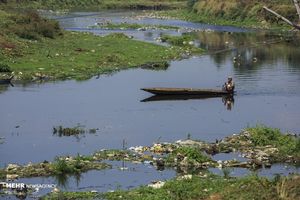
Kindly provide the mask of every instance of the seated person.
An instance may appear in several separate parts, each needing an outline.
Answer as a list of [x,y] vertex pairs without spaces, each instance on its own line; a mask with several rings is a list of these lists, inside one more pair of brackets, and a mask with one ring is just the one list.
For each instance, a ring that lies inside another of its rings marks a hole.
[[232,79],[232,77],[228,77],[227,83],[226,81],[223,87],[223,89],[229,92],[233,92],[234,91],[234,87],[235,87],[234,83]]

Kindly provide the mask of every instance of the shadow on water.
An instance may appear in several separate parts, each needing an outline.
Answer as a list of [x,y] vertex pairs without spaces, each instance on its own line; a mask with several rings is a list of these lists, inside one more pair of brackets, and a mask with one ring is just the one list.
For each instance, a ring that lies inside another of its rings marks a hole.
[[61,174],[54,176],[54,179],[57,184],[58,187],[64,189],[68,189],[70,183],[68,182],[72,179],[76,180],[75,181],[76,186],[78,187],[80,185],[80,181],[82,177],[82,175],[78,173],[78,174],[71,175]]
[[0,94],[4,92],[8,89],[10,85],[7,84],[3,85],[4,84],[0,85]]
[[155,95],[151,96],[140,101],[142,102],[147,102],[166,101],[175,101],[194,100],[206,100],[214,98],[221,98],[223,103],[227,110],[232,110],[234,103],[234,96],[230,95],[211,96],[197,95]]

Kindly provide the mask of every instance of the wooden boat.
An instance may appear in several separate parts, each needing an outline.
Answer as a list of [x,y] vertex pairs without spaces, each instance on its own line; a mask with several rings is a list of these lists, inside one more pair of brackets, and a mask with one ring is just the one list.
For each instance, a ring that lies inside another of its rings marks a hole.
[[203,89],[185,88],[142,88],[141,90],[151,93],[155,95],[193,95],[200,96],[198,95],[209,96],[219,96],[230,95],[234,95],[232,94],[234,93],[223,90],[211,89]]
[[7,79],[0,79],[0,84],[11,84],[12,79],[15,77],[13,76]]

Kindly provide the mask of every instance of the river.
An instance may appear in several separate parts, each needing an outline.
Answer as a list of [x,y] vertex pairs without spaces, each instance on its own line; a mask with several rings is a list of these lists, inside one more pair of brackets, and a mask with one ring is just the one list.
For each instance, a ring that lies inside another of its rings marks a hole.
[[[147,18],[139,19],[132,17],[135,13],[124,11],[104,12],[95,13],[78,12],[52,17],[60,21],[61,26],[67,30],[92,32],[98,35],[104,35],[116,31],[88,28],[104,19],[116,22],[130,22],[148,24],[159,24],[183,27],[183,31],[196,28],[197,44],[209,52],[205,55],[170,62],[170,67],[165,70],[154,71],[143,69],[130,69],[80,82],[74,80],[22,85],[0,87],[0,137],[4,138],[0,148],[1,168],[10,163],[26,164],[30,162],[40,162],[46,160],[52,160],[57,156],[65,155],[88,154],[100,149],[122,148],[124,139],[127,147],[139,145],[149,145],[157,141],[173,142],[185,138],[189,135],[194,139],[213,141],[235,133],[248,126],[262,124],[298,134],[300,133],[299,121],[300,117],[300,40],[280,41],[280,37],[270,33],[226,26],[205,25],[177,20],[164,20]],[[97,172],[93,171],[84,174],[80,181],[72,177],[68,182],[69,190],[82,190],[95,188],[101,191],[119,188],[128,188],[142,184],[146,184],[155,179],[166,179],[174,176],[175,172],[171,170],[157,171],[150,167],[126,163],[130,170],[124,171],[117,170],[120,163],[116,163],[114,169]],[[228,76],[232,76],[236,84],[237,93],[231,106],[225,105],[221,98],[155,101],[141,101],[152,96],[139,88],[148,87],[220,88]],[[59,137],[52,134],[53,127],[60,125],[67,127],[82,126],[88,129],[93,128],[98,129],[95,134],[86,134],[80,137]],[[155,39],[163,33],[177,35],[182,33],[172,30],[150,30],[146,31],[128,30],[118,30],[134,37],[135,39],[157,43]],[[270,172],[262,171],[261,175],[277,173],[300,172],[299,168],[281,166]],[[23,179],[23,181],[55,183],[59,181],[54,178],[37,178],[33,179]],[[125,182],[132,177],[132,182]]]

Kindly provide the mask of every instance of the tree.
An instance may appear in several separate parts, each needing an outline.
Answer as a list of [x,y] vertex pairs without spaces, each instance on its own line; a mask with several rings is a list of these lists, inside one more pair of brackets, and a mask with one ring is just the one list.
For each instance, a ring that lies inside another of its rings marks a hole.
[[293,0],[297,13],[299,17],[298,23],[294,23],[289,20],[281,15],[265,6],[264,5],[263,9],[269,12],[285,22],[290,25],[299,30],[300,30],[300,10],[299,1],[297,0]]

